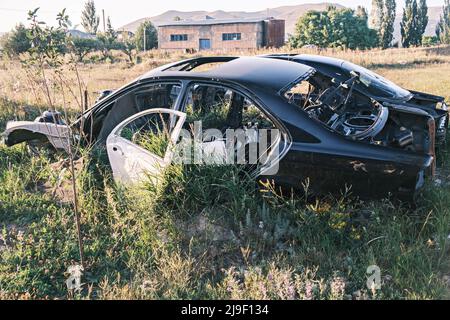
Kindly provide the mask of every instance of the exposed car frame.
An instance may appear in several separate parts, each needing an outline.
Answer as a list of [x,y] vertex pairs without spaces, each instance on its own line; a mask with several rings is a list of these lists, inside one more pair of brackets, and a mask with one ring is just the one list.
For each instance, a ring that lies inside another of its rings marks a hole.
[[371,74],[388,82],[387,84],[407,92],[407,95],[403,97],[389,97],[388,94],[382,95],[371,92],[362,85],[356,85],[355,90],[379,102],[392,108],[399,108],[420,109],[430,114],[436,122],[436,140],[438,144],[444,144],[449,123],[449,111],[444,97],[407,89],[404,89],[375,73],[362,67],[341,59],[316,55],[304,54],[270,54],[263,57],[278,59],[295,62],[313,67],[317,72],[341,82],[348,80],[352,67],[370,72]]

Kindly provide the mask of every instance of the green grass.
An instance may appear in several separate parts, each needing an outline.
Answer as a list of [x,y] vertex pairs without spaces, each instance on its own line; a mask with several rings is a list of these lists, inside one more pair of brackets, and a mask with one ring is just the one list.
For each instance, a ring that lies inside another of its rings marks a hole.
[[[2,298],[149,298],[153,299],[228,298],[261,298],[284,299],[297,298],[340,299],[359,298],[391,299],[444,298],[448,292],[442,279],[449,271],[448,237],[450,222],[450,187],[429,186],[415,210],[388,201],[360,202],[350,197],[322,199],[316,203],[307,203],[301,198],[282,198],[273,194],[258,192],[253,181],[233,167],[184,167],[176,165],[169,169],[162,184],[156,187],[149,185],[128,189],[114,185],[107,169],[97,155],[93,155],[78,176],[86,265],[84,291],[74,294],[65,289],[66,269],[79,261],[73,211],[70,205],[62,203],[39,190],[44,181],[57,181],[46,156],[30,156],[24,146],[9,148],[0,146],[0,227],[2,231],[0,258],[0,294]],[[366,268],[371,265],[379,265],[383,282],[382,289],[372,292],[366,288]]]

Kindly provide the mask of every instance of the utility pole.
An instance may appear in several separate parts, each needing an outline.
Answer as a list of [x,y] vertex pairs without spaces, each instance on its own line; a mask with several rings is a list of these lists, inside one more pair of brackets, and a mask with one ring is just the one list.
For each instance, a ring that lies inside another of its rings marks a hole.
[[106,33],[105,18],[105,14],[104,9],[102,9],[103,23],[104,33]]
[[144,23],[144,54],[146,51],[146,26]]

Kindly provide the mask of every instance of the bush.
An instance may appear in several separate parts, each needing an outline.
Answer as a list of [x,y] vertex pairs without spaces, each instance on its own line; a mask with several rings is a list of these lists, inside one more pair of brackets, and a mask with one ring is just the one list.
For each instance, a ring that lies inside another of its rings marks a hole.
[[435,36],[423,36],[422,41],[422,45],[426,47],[437,45],[439,43],[439,39]]
[[30,42],[27,36],[27,28],[23,24],[19,24],[10,32],[3,36],[1,40],[0,45],[5,53],[9,56],[14,56],[19,54],[25,52],[31,48]]
[[348,9],[337,9],[333,7],[329,7],[326,11],[310,11],[301,17],[297,23],[295,33],[289,40],[291,46],[297,48],[309,45],[315,45],[319,47],[335,47],[347,49],[365,49],[375,47],[378,43],[376,30],[369,29],[367,22],[367,16],[355,14],[354,10]]
[[114,38],[109,35],[104,33],[96,35],[99,42],[99,48],[102,54],[104,60],[110,59],[112,60],[113,58],[110,51],[113,50],[121,50],[122,46],[123,45]]
[[79,61],[81,62],[88,53],[98,50],[101,46],[101,44],[99,40],[90,38],[84,38],[76,37],[72,39],[71,47],[71,51],[77,56]]

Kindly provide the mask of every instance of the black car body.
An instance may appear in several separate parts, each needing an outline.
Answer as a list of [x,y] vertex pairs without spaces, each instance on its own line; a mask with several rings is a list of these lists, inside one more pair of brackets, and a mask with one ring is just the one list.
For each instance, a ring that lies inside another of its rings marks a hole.
[[[217,96],[225,97],[230,90],[240,103],[241,108],[250,102],[280,131],[282,136],[277,161],[279,168],[275,175],[266,176],[263,169],[257,172],[260,177],[270,179],[284,188],[301,189],[307,187],[310,194],[336,193],[351,188],[353,193],[365,197],[380,197],[390,193],[410,198],[424,185],[425,177],[434,175],[436,124],[443,114],[431,105],[441,98],[413,92],[417,108],[390,98],[382,101],[355,88],[360,76],[353,72],[350,78],[328,75],[335,80],[326,82],[326,92],[315,92],[297,93],[292,89],[315,78],[318,73],[325,73],[323,66],[290,61],[296,57],[288,56],[266,57],[212,57],[191,59],[163,66],[149,72],[101,100],[71,125],[72,130],[76,130],[88,141],[96,141],[98,145],[104,144],[108,136],[116,126],[132,115],[143,111],[139,103],[145,88],[165,87],[155,95],[146,97],[148,102],[143,108],[167,108],[185,112],[189,100],[195,106],[195,98],[210,99]],[[363,112],[355,111],[353,118],[343,119],[355,126],[354,131],[348,132],[331,127],[324,122],[319,113],[335,114],[331,118],[338,118],[345,114],[340,105],[344,104],[355,109],[362,108]],[[7,130],[5,136],[7,144],[11,145],[25,140],[22,133],[19,139],[14,139],[14,130]],[[219,64],[208,71],[196,71],[209,64]],[[382,106],[384,102],[390,103],[391,107]]]

